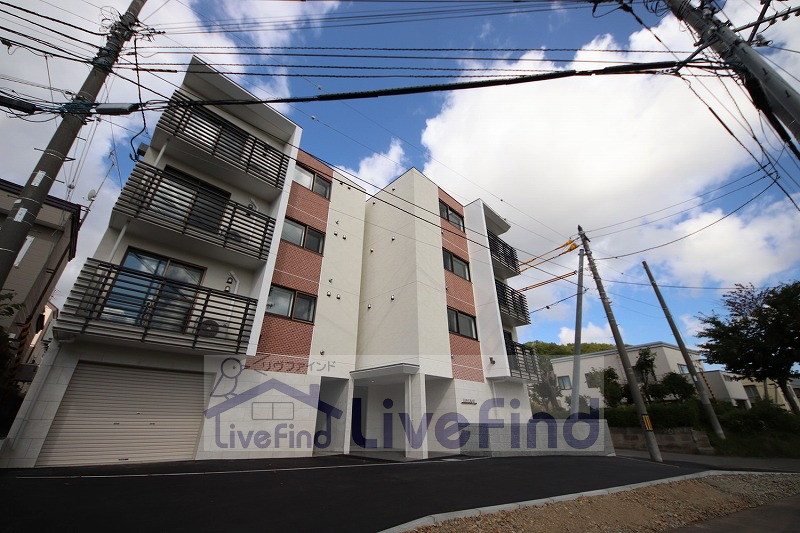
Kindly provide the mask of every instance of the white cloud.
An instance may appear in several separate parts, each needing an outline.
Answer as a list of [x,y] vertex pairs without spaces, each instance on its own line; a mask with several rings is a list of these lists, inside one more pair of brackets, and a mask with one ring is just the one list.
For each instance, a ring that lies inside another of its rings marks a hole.
[[703,327],[703,325],[697,317],[686,314],[682,314],[679,318],[683,325],[683,329],[686,334],[691,337],[697,337],[698,333]]
[[[509,240],[522,249],[538,255],[574,234],[579,223],[590,233],[596,257],[621,254],[673,240],[721,218],[725,212],[700,206],[696,199],[652,218],[694,206],[688,213],[642,228],[603,237],[601,227],[634,217],[631,227],[639,223],[639,215],[681,202],[745,172],[752,159],[722,127],[684,81],[673,76],[595,76],[449,93],[440,112],[428,120],[421,139],[431,156],[422,171],[446,189],[469,199],[480,196],[517,226],[525,226],[535,233],[512,229]],[[741,211],[706,230],[670,246],[628,258],[625,262],[605,262],[606,268],[639,270],[638,261],[645,258],[664,267],[674,278],[670,281],[727,283],[751,281],[760,284],[800,262],[800,220],[788,200],[765,196]],[[730,80],[722,82],[714,78],[688,78],[692,86],[754,153],[759,153],[736,107],[760,133],[759,117],[740,87]],[[601,36],[586,44],[585,49],[623,48],[657,50],[662,46],[645,30],[631,34],[628,43],[617,43],[609,36]],[[672,50],[692,50],[694,38],[668,16],[654,30]],[[669,59],[665,54],[646,53],[626,54],[583,51],[576,54],[575,60],[651,61]],[[794,17],[768,36],[794,49],[800,46],[800,21]],[[769,183],[761,182],[732,196],[730,209],[743,203]],[[745,4],[729,2],[725,13],[748,21],[753,17]],[[795,58],[780,57],[785,66],[800,66]],[[597,64],[576,63],[563,68],[596,68]],[[522,58],[543,59],[541,51],[530,51]],[[525,68],[521,62],[509,61],[508,68]],[[547,265],[552,272],[565,270]],[[545,62],[541,68],[557,68]]]
[[[581,342],[614,343],[613,335],[609,325],[599,326],[589,322],[587,326],[581,328]],[[568,344],[574,342],[575,332],[575,328],[561,327],[558,337],[561,344]],[[624,329],[619,327],[621,335]]]
[[[407,160],[401,141],[395,138],[393,138],[387,151],[373,154],[362,159],[359,163],[358,169],[353,169],[343,168],[343,172],[352,174],[375,185],[380,189],[407,170],[406,166]],[[366,186],[368,194],[374,193],[376,189]]]

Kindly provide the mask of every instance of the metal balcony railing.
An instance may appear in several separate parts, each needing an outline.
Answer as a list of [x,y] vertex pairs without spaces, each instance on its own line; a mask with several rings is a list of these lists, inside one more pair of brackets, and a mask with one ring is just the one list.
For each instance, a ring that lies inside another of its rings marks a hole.
[[172,105],[162,114],[158,127],[190,144],[244,172],[253,176],[278,189],[283,187],[290,158],[277,149],[251,135],[244,130],[204,108],[187,105],[193,100],[176,90],[171,100]]
[[520,274],[518,257],[515,249],[509,245],[492,232],[487,232],[491,255],[493,259],[497,261],[507,269],[515,274]]
[[517,377],[529,381],[540,381],[540,375],[535,350],[528,346],[506,339],[506,348],[509,362],[510,374],[513,377]]
[[263,260],[267,259],[273,236],[275,224],[274,219],[246,206],[233,202],[216,190],[179,173],[159,169],[141,162],[136,165],[121,193],[114,210],[137,219],[161,225],[174,231],[197,238],[212,244]]
[[518,325],[530,324],[530,318],[526,298],[521,292],[512,288],[498,280],[495,280],[497,294],[500,311],[510,318]]
[[60,314],[55,328],[62,331],[186,348],[205,353],[245,353],[251,332],[257,300],[136,270],[88,258]]

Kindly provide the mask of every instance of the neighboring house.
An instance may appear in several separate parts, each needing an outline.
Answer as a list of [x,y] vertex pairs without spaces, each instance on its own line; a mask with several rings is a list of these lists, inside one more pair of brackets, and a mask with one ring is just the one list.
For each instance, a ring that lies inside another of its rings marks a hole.
[[45,306],[44,310],[37,322],[35,330],[38,330],[28,341],[20,355],[18,368],[15,378],[23,384],[21,388],[23,392],[27,391],[33,378],[52,339],[52,327],[54,322],[58,315],[58,310],[53,304],[48,302]]
[[745,387],[744,382],[738,379],[740,375],[721,370],[703,371],[702,376],[710,391],[712,398],[718,401],[729,402],[734,405],[743,408],[751,408],[751,399],[758,399],[753,396],[753,384],[748,385],[749,389]]
[[[538,379],[534,351],[518,343],[514,328],[531,323],[525,297],[505,282],[519,273],[516,251],[498,237],[510,226],[479,199],[464,207],[414,168],[368,199],[360,186],[298,148],[302,129],[266,105],[202,107],[187,105],[191,100],[253,100],[249,93],[195,58],[169,109],[162,115],[142,160],[134,168],[113,209],[109,226],[95,253],[87,261],[54,327],[55,338],[0,454],[0,466],[33,466],[349,453],[379,449],[418,459],[434,453],[459,453],[460,441],[450,437],[464,423],[529,420],[526,382]],[[436,417],[436,440],[419,430]]]
[[[663,342],[650,343],[626,347],[628,356],[633,366],[638,359],[640,350],[648,347],[655,356],[655,378],[660,379],[669,372],[688,374],[688,369],[682,354],[677,346]],[[588,387],[586,380],[586,374],[595,369],[599,370],[611,367],[616,370],[620,383],[626,383],[627,381],[617,349],[613,349],[587,354],[582,354],[580,360],[580,370],[582,378],[580,386],[580,395],[598,399],[602,407],[604,403],[600,389]],[[564,407],[568,406],[567,400],[572,392],[573,356],[565,356],[551,359],[558,385],[562,392],[561,402]],[[703,367],[699,352],[695,350],[687,350],[698,371],[702,371]]]
[[[18,367],[31,363],[31,339],[45,327],[45,308],[58,280],[66,265],[75,255],[81,215],[81,206],[48,195],[18,255],[2,292],[14,291],[13,303],[22,305],[12,317],[0,317],[0,324],[9,334],[10,348],[15,357],[12,363],[17,366],[16,377],[23,382],[29,382],[33,375],[33,367]],[[24,187],[0,179],[0,219],[4,219]]]
[[[792,410],[777,383],[771,380],[759,381],[741,377],[741,375],[723,371],[704,372],[704,377],[711,387],[712,397],[721,401],[727,401],[739,407],[748,408],[752,407],[754,403],[766,399],[775,405],[785,409]],[[793,388],[793,393],[797,396],[798,390]],[[797,387],[790,382],[790,388]]]

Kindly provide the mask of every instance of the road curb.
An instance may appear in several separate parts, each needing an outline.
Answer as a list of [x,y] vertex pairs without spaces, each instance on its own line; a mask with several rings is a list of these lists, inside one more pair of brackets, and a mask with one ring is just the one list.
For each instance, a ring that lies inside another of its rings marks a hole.
[[762,472],[719,470],[709,470],[700,472],[655,480],[607,488],[538,499],[483,507],[430,515],[383,530],[378,533],[404,533],[419,527],[430,525],[455,518],[472,517],[510,510],[516,510],[531,507],[538,507],[548,504],[574,500],[584,497],[591,497],[618,493],[661,484],[720,475],[757,475],[798,474],[791,472]]

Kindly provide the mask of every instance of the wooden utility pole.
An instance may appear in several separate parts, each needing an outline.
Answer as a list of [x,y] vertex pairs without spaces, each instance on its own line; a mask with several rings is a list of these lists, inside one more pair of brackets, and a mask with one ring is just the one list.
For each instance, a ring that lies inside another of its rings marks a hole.
[[607,317],[627,380],[629,389],[634,402],[640,423],[651,459],[656,462],[663,462],[655,436],[652,423],[650,419],[629,358],[612,310],[589,246],[589,240],[579,224],[578,230],[589,265],[597,286],[601,301]]
[[696,389],[707,418],[717,436],[722,439],[726,438],[709,398],[708,392],[698,375],[693,361],[689,354],[685,344],[679,331],[675,324],[671,314],[646,261],[643,261],[642,264],[649,278],[672,332],[678,346],[686,363],[692,381]]
[[100,48],[92,62],[93,67],[80,89],[71,102],[72,112],[68,109],[22,191],[0,227],[0,287],[4,286],[15,261],[62,166],[89,113],[90,106],[95,103],[102,87],[117,60],[122,47],[133,35],[138,16],[146,0],[132,0],[128,9],[111,28],[104,47]]

